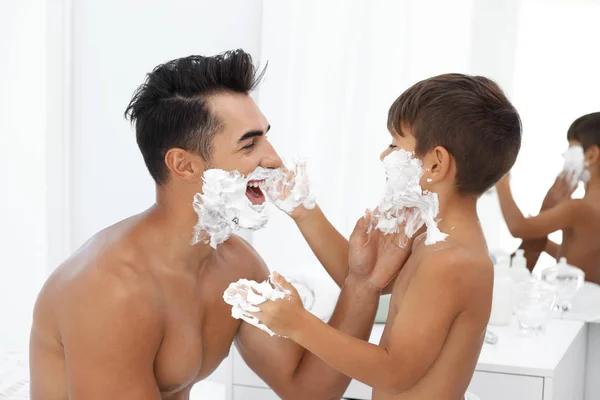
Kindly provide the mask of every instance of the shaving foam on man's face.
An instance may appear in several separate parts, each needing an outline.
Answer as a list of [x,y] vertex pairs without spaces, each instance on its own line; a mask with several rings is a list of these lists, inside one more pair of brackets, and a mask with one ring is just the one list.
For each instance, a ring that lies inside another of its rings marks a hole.
[[195,195],[193,205],[199,219],[194,229],[193,245],[202,241],[210,244],[214,249],[219,244],[227,240],[232,234],[241,229],[247,229],[256,230],[264,227],[267,222],[268,218],[265,208],[265,198],[262,188],[265,180],[274,174],[275,170],[259,167],[247,176],[242,175],[237,171],[227,171],[220,169],[210,169],[204,172],[202,192]]
[[383,161],[387,177],[384,195],[373,215],[377,220],[376,228],[387,234],[398,233],[403,226],[406,237],[411,238],[425,224],[427,228],[427,236],[425,244],[430,245],[445,239],[447,235],[439,230],[436,219],[439,212],[438,194],[422,190],[420,183],[423,172],[422,161],[414,157],[414,153],[403,150],[396,150],[386,155]]

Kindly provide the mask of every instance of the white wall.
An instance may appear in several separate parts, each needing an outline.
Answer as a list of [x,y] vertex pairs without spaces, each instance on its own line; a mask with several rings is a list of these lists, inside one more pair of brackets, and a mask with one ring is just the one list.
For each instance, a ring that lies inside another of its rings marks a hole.
[[154,184],[146,169],[136,144],[134,130],[123,117],[123,113],[135,89],[155,66],[171,59],[193,54],[211,55],[231,48],[243,48],[260,61],[261,0],[198,1],[194,0],[156,1],[116,0],[94,1],[74,0],[73,53],[72,166],[72,247],[77,247],[99,230],[121,219],[144,210],[154,202]]
[[45,171],[46,68],[46,9],[44,0],[1,1],[0,9],[0,138],[2,182],[0,192],[0,349],[11,348],[19,349],[27,347],[31,317],[31,309],[36,295],[45,276],[47,248],[46,237],[46,196],[47,186]]

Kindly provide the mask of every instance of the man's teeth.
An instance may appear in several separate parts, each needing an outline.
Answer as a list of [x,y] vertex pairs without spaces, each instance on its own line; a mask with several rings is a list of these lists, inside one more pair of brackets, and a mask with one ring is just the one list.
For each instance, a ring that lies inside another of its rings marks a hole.
[[259,182],[249,182],[248,185],[250,187],[259,188],[264,182],[265,181],[261,181]]

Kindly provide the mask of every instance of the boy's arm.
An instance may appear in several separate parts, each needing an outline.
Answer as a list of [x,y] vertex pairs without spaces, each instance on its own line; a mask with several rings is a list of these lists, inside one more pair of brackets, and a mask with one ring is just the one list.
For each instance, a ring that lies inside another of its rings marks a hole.
[[[437,357],[446,339],[449,330],[455,318],[462,310],[461,289],[457,279],[456,267],[465,267],[451,262],[452,257],[446,251],[441,251],[418,267],[392,326],[387,349],[347,335],[322,322],[304,310],[298,311],[294,300],[269,302],[261,306],[261,313],[257,315],[272,329],[278,329],[299,344],[337,370],[374,388],[396,393],[409,389],[422,377]],[[299,317],[295,321],[290,315]]]
[[557,260],[559,259],[560,247],[561,245],[558,244],[548,239],[546,242],[546,246],[544,250],[545,252]]
[[514,237],[523,238],[523,239],[532,238],[544,237],[553,232],[571,227],[574,221],[580,213],[582,205],[580,200],[571,200],[565,201],[546,211],[542,212],[537,217],[525,218],[515,202],[511,192],[508,176],[500,181],[497,185],[497,190],[500,202],[501,209],[509,230]]
[[[571,177],[563,172],[558,176],[553,184],[549,189],[542,203],[540,212],[550,209],[564,201],[570,199],[577,186],[571,184]],[[540,256],[544,251],[553,256],[558,253],[558,244],[549,241],[545,236],[543,237],[524,240],[519,248],[524,249],[527,262],[527,269],[533,270]]]
[[[272,337],[243,321],[235,343],[243,358],[252,370],[256,372],[281,398],[286,400],[299,399],[327,400],[342,397],[350,381],[349,377],[343,374],[291,340],[279,337]],[[334,312],[328,324],[321,322],[326,326],[330,326],[333,330],[342,332],[349,337],[355,337],[366,340],[369,336],[378,304],[380,293],[369,290],[350,278],[343,287]]]
[[[306,210],[301,206],[290,215],[295,221],[305,239],[316,257],[339,287],[342,288],[348,275],[349,267],[349,242],[346,238],[342,236],[326,217],[317,204],[314,209]],[[396,278],[395,276],[383,290],[380,294],[388,294],[392,291]]]
[[349,244],[348,240],[341,235],[325,216],[320,208],[317,204],[314,209],[308,210],[303,210],[299,216],[291,214],[306,241],[317,258],[335,282],[341,289],[348,274],[348,264]]

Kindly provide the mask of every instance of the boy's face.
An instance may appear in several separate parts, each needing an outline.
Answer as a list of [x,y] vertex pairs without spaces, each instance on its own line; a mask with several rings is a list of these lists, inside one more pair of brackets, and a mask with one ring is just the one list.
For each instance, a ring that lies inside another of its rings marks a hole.
[[380,156],[380,160],[382,160],[393,151],[399,150],[403,150],[411,152],[414,152],[416,148],[416,138],[412,134],[411,130],[406,124],[401,124],[400,127],[402,132],[390,132],[392,139],[392,143],[382,152]]
[[581,146],[581,142],[577,141],[579,140],[572,139],[570,140],[568,140],[569,147],[577,146]]
[[[454,189],[455,169],[452,165],[451,156],[445,148],[438,146],[426,154],[419,158],[422,162],[423,174],[420,181],[420,186],[424,189],[432,192],[441,193],[441,191],[450,191]],[[400,126],[401,132],[390,132],[392,139],[392,143],[381,153],[380,157],[381,161],[393,151],[404,150],[410,152],[415,152],[417,144],[415,136],[412,134],[412,130],[407,124],[401,123]]]

